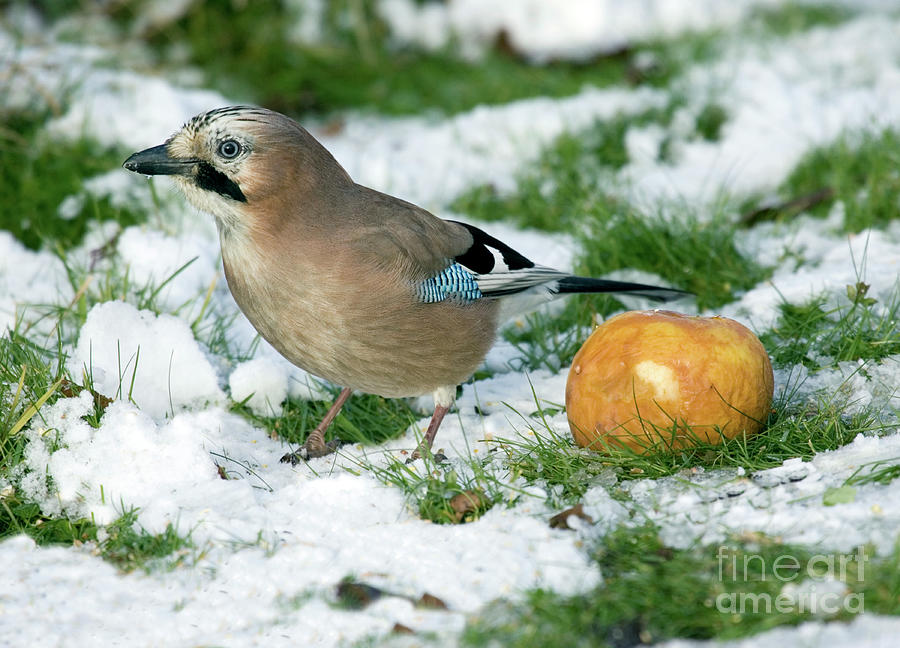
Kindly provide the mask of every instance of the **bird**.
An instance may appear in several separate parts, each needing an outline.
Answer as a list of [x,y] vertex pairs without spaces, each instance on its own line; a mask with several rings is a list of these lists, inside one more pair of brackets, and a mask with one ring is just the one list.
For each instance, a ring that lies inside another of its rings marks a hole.
[[169,175],[191,205],[215,218],[226,280],[235,302],[261,336],[291,363],[342,388],[333,405],[299,450],[281,459],[293,463],[334,452],[339,441],[324,442],[327,429],[354,390],[394,399],[432,394],[435,408],[425,434],[408,461],[413,461],[431,450],[437,431],[455,399],[457,386],[469,379],[483,361],[505,319],[557,297],[572,293],[625,293],[663,302],[690,294],[673,288],[578,276],[535,263],[485,231],[467,223],[440,218],[409,202],[356,183],[327,149],[296,121],[276,111],[240,104],[214,109],[194,116],[162,144],[134,153],[123,164],[125,169],[148,176]]

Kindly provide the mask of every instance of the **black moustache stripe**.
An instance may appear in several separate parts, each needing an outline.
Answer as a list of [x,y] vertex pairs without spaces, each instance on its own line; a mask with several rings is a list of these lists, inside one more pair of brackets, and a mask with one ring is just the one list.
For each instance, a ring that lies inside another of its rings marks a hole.
[[222,173],[206,162],[200,162],[197,167],[196,182],[199,187],[206,190],[212,191],[240,202],[247,202],[246,198],[238,185]]

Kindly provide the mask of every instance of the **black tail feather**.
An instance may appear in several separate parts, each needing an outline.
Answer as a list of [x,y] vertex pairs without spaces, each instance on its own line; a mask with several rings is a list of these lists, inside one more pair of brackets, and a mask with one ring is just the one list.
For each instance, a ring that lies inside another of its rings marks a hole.
[[661,302],[669,301],[692,295],[692,293],[672,288],[667,288],[643,284],[574,276],[569,276],[558,281],[557,290],[558,294],[577,293],[623,293],[642,297]]

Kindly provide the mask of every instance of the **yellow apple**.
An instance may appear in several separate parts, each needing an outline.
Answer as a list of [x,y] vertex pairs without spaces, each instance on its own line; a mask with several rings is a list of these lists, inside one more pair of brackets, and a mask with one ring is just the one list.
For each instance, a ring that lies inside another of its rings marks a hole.
[[629,311],[609,319],[594,331],[575,356],[567,381],[566,404],[570,427],[577,445],[602,451],[608,446],[627,446],[639,452],[687,447],[701,441],[716,443],[743,433],[752,434],[760,430],[770,410],[774,386],[772,367],[766,351],[754,333],[736,321],[726,318],[689,316],[669,311]]

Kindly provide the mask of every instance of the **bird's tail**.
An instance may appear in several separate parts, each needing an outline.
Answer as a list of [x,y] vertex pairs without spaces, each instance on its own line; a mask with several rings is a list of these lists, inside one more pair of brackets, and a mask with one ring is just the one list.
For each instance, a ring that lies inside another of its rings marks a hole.
[[682,290],[635,283],[575,276],[569,276],[559,280],[555,291],[560,294],[577,293],[623,293],[647,298],[653,300],[663,302],[685,297],[693,294]]

